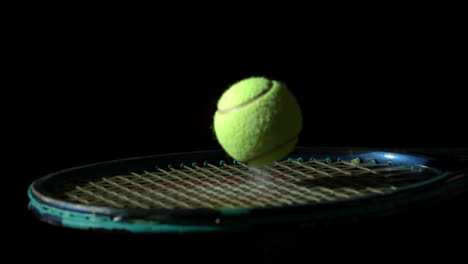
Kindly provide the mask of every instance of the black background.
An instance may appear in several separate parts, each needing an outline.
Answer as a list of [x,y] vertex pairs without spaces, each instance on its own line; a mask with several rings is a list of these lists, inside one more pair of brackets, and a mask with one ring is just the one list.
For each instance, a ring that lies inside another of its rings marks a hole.
[[[14,79],[5,97],[9,124],[6,130],[12,133],[5,144],[12,145],[14,192],[16,217],[9,224],[19,224],[10,247],[28,249],[20,257],[32,257],[52,261],[70,260],[131,261],[155,261],[161,258],[232,262],[254,260],[265,261],[302,259],[382,261],[408,257],[414,260],[426,259],[457,260],[463,257],[462,251],[467,249],[466,228],[462,230],[464,203],[364,224],[348,225],[308,233],[296,232],[218,236],[177,236],[139,237],[102,234],[55,228],[36,221],[27,210],[26,189],[32,181],[48,173],[73,166],[126,157],[220,148],[210,128],[218,97],[231,83],[250,76],[265,76],[285,82],[299,100],[304,114],[304,125],[299,144],[303,146],[361,146],[391,148],[428,147],[434,148],[467,147],[465,94],[468,69],[460,33],[453,29],[458,21],[447,22],[428,1],[418,8],[404,13],[339,10],[300,12],[279,4],[273,9],[224,9],[186,14],[158,9],[144,10],[144,14],[125,13],[120,10],[96,10],[71,14],[60,10],[41,12],[27,8],[15,25],[12,71]],[[33,3],[25,1],[25,7],[34,7]]]

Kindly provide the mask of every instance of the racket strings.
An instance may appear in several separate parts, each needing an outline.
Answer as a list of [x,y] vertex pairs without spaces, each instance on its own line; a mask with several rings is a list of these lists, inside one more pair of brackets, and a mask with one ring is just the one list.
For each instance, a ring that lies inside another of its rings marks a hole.
[[183,208],[188,209],[210,208],[217,209],[270,207],[340,200],[374,194],[384,194],[410,184],[427,179],[430,175],[402,166],[390,166],[386,164],[361,163],[357,160],[330,162],[326,160],[315,160],[303,162],[291,160],[279,162],[268,168],[252,168],[240,163],[233,165],[224,164],[219,166],[208,164],[202,167],[198,166],[179,168],[158,169],[154,171],[145,171],[141,173],[132,172],[125,175],[118,175],[79,182],[73,186],[62,189],[61,196],[72,202],[98,206],[109,206],[122,208],[169,209]]

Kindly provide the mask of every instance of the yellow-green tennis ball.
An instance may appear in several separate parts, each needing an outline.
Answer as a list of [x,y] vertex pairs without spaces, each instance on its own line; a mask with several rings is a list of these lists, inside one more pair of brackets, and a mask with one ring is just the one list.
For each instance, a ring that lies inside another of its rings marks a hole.
[[217,138],[222,147],[230,156],[239,161],[258,166],[267,165],[283,158],[292,151],[297,143],[299,134],[302,128],[302,116],[300,108],[296,99],[283,83],[262,77],[253,77],[239,81],[226,90],[219,100],[214,118],[214,130]]

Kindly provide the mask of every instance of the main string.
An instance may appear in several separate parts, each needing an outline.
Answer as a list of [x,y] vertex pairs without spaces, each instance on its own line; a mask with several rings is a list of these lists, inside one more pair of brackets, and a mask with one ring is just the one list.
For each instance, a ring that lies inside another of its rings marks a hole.
[[276,162],[273,166],[261,168],[251,167],[241,163],[231,164],[198,166],[178,168],[159,169],[140,173],[133,172],[123,175],[116,175],[79,183],[72,188],[61,194],[63,198],[71,202],[97,206],[104,206],[121,208],[166,209],[197,209],[204,208],[219,209],[271,207],[344,200],[367,195],[384,194],[405,186],[427,179],[428,175],[404,166],[391,166],[387,164],[361,163],[357,160],[330,162],[326,160],[314,160],[303,162],[295,160]]

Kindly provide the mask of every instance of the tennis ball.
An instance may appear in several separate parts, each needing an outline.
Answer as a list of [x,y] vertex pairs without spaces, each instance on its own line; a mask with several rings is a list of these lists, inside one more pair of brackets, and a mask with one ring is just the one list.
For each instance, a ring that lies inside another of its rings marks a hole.
[[259,166],[268,165],[284,157],[292,151],[297,143],[299,134],[302,128],[302,114],[299,106],[294,96],[283,83],[262,77],[252,77],[240,81],[234,84],[222,94],[217,105],[217,110],[214,117],[214,130],[218,141],[225,151],[233,158],[251,165]]

